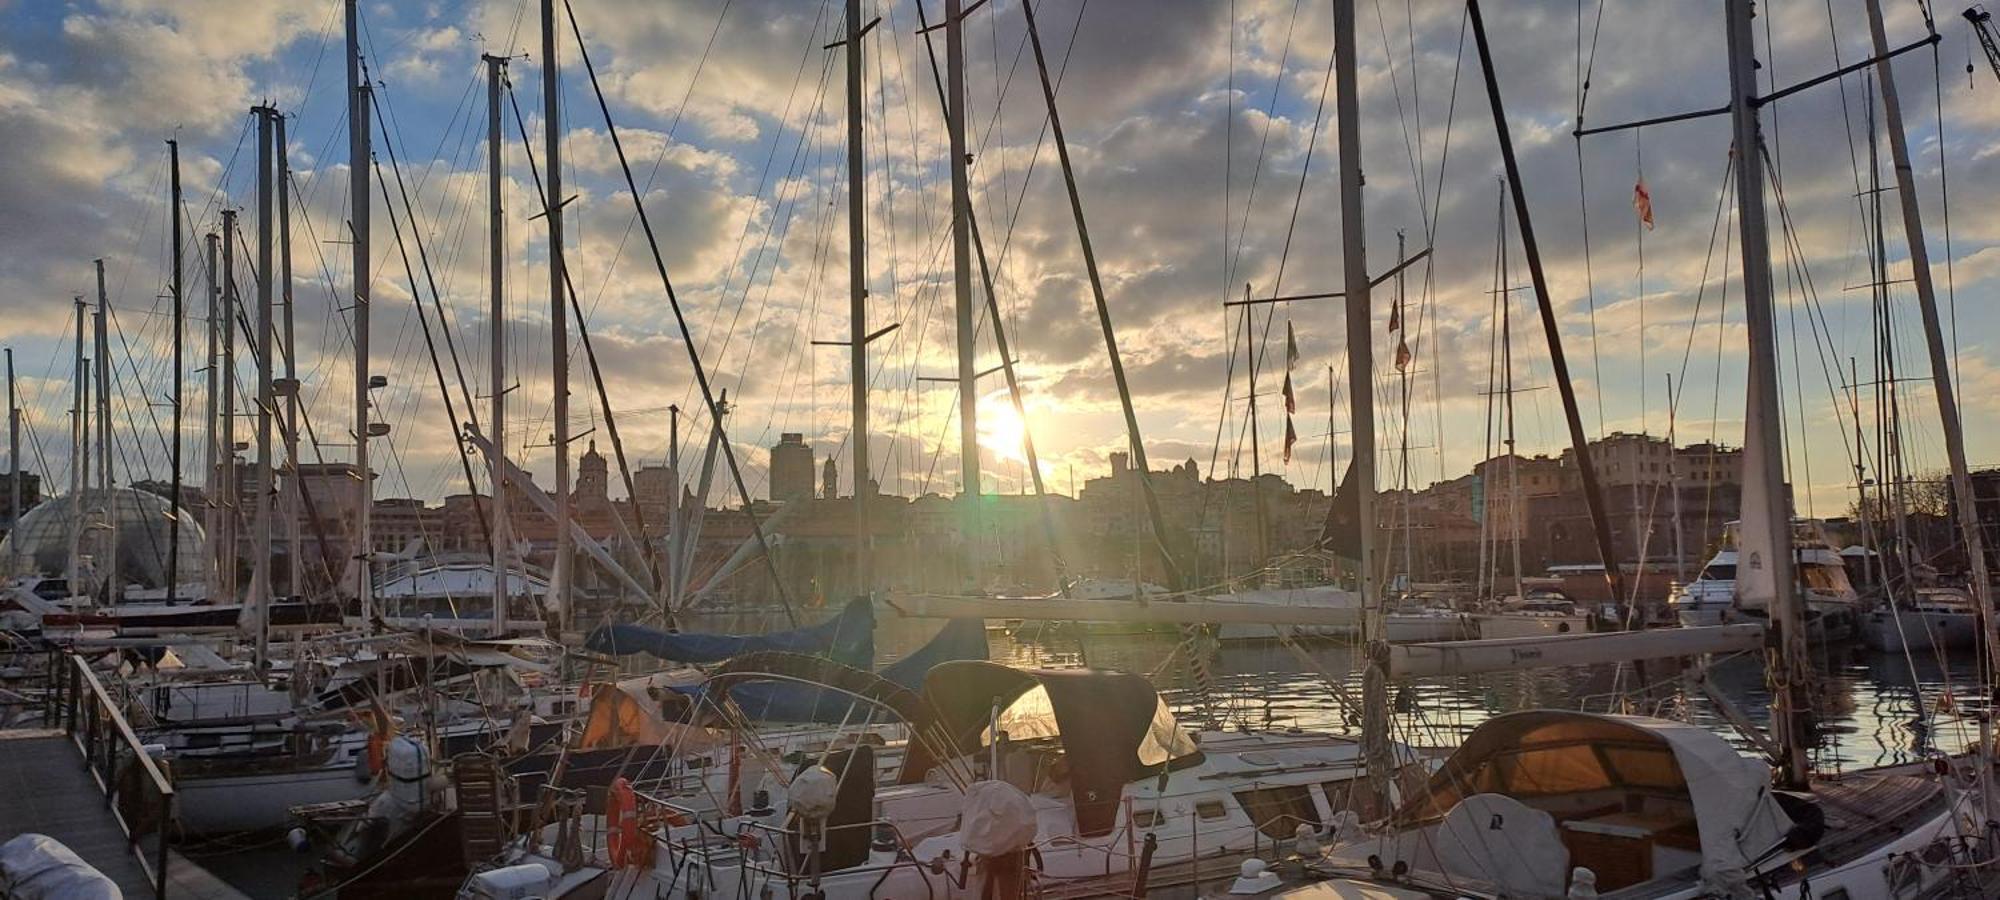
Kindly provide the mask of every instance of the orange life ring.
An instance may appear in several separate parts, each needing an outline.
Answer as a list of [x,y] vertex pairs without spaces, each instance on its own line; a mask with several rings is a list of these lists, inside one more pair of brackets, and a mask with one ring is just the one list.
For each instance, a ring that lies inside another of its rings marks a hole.
[[621,776],[614,780],[606,796],[606,817],[612,825],[607,839],[610,861],[615,868],[639,864],[641,856],[636,797],[628,779]]

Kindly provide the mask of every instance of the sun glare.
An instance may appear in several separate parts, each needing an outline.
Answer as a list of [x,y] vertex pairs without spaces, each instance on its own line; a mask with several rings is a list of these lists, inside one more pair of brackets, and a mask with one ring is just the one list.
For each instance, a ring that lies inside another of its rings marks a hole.
[[1025,463],[1026,458],[1024,446],[1025,424],[1006,394],[1002,392],[982,398],[979,408],[978,435],[981,446],[998,457],[1018,463]]

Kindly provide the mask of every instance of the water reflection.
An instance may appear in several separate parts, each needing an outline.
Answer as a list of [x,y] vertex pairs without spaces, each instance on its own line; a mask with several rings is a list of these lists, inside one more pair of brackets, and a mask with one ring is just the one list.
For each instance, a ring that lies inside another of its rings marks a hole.
[[[1361,696],[1361,667],[1352,644],[1315,644],[1298,653],[1275,643],[1232,643],[1222,646],[1206,691],[1199,690],[1174,636],[1086,636],[1030,627],[1017,634],[988,631],[994,660],[1021,666],[1070,667],[1086,665],[1151,675],[1177,714],[1191,721],[1351,731],[1360,716],[1340,699]],[[1812,758],[1816,770],[1830,772],[1905,762],[1963,750],[1977,742],[1977,725],[1950,715],[1953,709],[1969,713],[1987,708],[1974,654],[1901,656],[1842,646],[1825,651],[1819,662]],[[1680,666],[1654,661],[1645,674],[1650,691],[1633,667],[1597,666],[1417,680],[1391,686],[1394,725],[1401,740],[1424,746],[1451,747],[1480,722],[1504,712],[1537,707],[1644,713],[1689,721],[1724,735],[1746,752],[1755,746],[1733,730],[1715,702],[1679,679]],[[1760,728],[1769,728],[1770,694],[1757,656],[1737,656],[1715,662],[1705,673],[1714,690]],[[878,657],[885,663],[922,644],[938,625],[885,617],[878,632]]]

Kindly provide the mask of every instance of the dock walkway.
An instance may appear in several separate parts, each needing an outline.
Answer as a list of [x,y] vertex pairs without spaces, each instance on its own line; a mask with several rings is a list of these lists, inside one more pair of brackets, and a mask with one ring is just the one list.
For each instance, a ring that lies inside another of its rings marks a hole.
[[[29,831],[55,838],[116,883],[128,900],[154,896],[153,886],[75,744],[59,730],[0,730],[0,828],[0,843]],[[243,896],[199,867],[172,854],[167,892],[170,897],[234,900]]]

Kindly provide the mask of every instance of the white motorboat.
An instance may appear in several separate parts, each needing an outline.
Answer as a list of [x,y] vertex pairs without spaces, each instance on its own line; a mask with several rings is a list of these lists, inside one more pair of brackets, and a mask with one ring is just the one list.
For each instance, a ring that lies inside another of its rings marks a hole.
[[1866,644],[1875,649],[1894,652],[1909,650],[1966,649],[1978,645],[1983,625],[1976,602],[1964,589],[1952,587],[1917,588],[1911,600],[1878,607],[1870,612],[1862,622],[1861,635]]
[[[1827,538],[1819,521],[1796,518],[1792,523],[1795,563],[1804,604],[1808,638],[1817,641],[1838,641],[1854,637],[1860,625],[1862,601],[1848,577],[1844,558]],[[1724,545],[1693,582],[1677,586],[1667,602],[1680,625],[1691,627],[1746,622],[1764,622],[1768,617],[1761,605],[1739,603],[1736,587],[1738,559],[1737,536],[1740,523],[1732,521],[1725,526]]]

